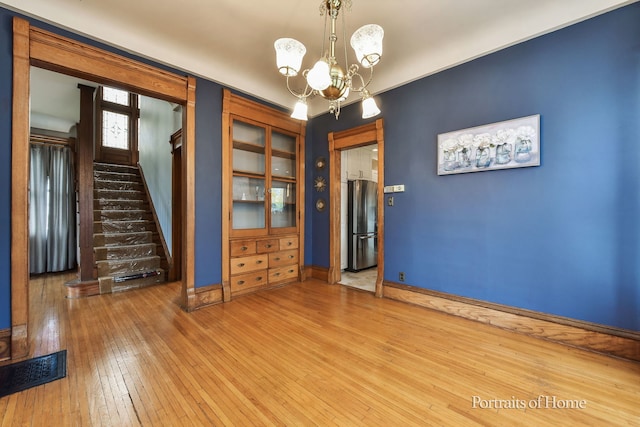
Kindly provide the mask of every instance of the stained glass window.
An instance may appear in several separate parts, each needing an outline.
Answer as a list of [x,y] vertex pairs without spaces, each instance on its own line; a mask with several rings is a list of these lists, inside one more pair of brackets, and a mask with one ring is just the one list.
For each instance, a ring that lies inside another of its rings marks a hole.
[[125,106],[129,106],[129,92],[117,89],[107,87],[103,87],[103,100]]
[[102,145],[106,147],[121,149],[129,149],[129,115],[121,114],[109,111],[103,111],[103,124],[102,128],[103,132],[102,137]]

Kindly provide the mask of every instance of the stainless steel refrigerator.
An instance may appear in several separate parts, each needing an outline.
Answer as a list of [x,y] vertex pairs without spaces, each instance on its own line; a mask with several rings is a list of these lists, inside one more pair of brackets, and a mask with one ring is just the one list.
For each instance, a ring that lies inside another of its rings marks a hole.
[[348,261],[346,270],[351,271],[357,271],[378,265],[377,264],[377,183],[372,181],[364,180],[353,180],[348,182],[348,210],[347,221]]

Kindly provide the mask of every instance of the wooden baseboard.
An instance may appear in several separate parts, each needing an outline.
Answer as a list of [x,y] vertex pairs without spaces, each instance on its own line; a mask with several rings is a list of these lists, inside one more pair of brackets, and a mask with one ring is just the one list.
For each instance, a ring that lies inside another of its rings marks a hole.
[[328,281],[328,275],[329,269],[324,267],[314,266],[304,266],[305,274],[305,278],[311,278],[320,280],[324,281]]
[[636,361],[640,361],[640,332],[621,329],[581,321],[487,302],[391,282],[384,281],[384,297],[414,304],[439,311],[531,336],[593,351]]
[[100,286],[98,280],[80,281],[80,279],[76,279],[69,282],[65,283],[66,297],[71,299],[75,298],[79,298],[97,295],[100,295]]
[[2,329],[0,332],[0,361],[9,360],[11,357],[11,329]]
[[189,308],[189,311],[195,310],[211,305],[223,302],[223,288],[221,284],[215,284],[202,287],[195,288],[195,296],[193,306]]

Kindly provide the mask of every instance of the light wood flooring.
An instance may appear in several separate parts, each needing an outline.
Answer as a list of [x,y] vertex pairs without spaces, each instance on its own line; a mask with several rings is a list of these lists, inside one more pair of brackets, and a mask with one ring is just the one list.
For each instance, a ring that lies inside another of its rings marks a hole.
[[[395,301],[375,298],[372,294],[313,280],[238,298],[229,303],[185,314],[178,306],[179,285],[169,284],[132,291],[73,300],[64,299],[62,285],[67,275],[34,279],[30,285],[32,356],[42,355],[63,349],[68,349],[68,374],[66,378],[0,399],[0,426],[145,426],[280,425],[291,426],[536,425],[640,425],[640,364],[588,352],[508,332],[501,329]],[[556,405],[584,401],[584,409],[551,409],[554,396]],[[524,401],[526,408],[504,408]]]

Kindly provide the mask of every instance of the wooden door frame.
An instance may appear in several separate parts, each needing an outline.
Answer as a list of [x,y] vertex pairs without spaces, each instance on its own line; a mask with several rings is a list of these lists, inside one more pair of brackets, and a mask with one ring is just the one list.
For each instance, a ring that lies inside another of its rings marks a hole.
[[182,274],[182,247],[181,243],[182,239],[182,202],[182,187],[181,183],[182,177],[182,129],[180,129],[171,136],[170,140],[172,157],[172,240],[171,261],[169,275],[169,281],[176,281],[181,280]]
[[339,283],[341,276],[341,155],[343,150],[374,144],[378,144],[378,194],[377,198],[378,232],[377,276],[375,290],[376,297],[383,297],[384,258],[384,142],[383,119],[381,118],[372,123],[343,131],[329,133],[328,138],[329,143],[330,171],[330,213],[329,217],[330,239],[329,245],[330,257],[330,263],[328,275],[328,283],[333,284]]
[[13,359],[27,356],[29,352],[28,343],[29,268],[28,213],[30,105],[30,65],[104,84],[112,85],[129,91],[183,105],[183,173],[182,186],[183,238],[181,294],[183,308],[189,310],[195,307],[195,267],[194,263],[195,241],[195,77],[180,76],[104,50],[31,26],[27,19],[13,17],[13,83],[12,118],[11,249],[11,355]]

